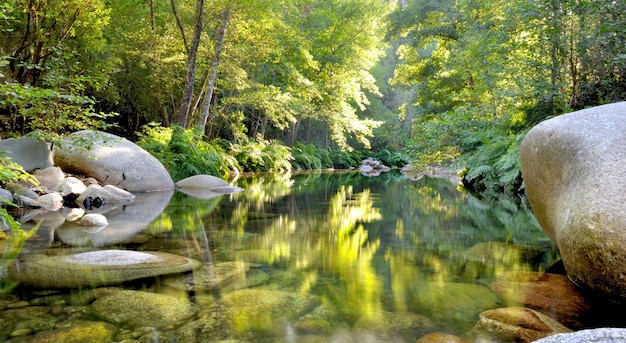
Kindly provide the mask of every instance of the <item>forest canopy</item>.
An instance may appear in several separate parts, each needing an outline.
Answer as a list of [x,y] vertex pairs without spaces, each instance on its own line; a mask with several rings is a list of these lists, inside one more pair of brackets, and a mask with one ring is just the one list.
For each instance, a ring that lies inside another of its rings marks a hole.
[[453,162],[466,169],[465,178],[481,189],[519,189],[520,183],[517,149],[526,131],[541,120],[570,111],[626,99],[626,6],[623,1],[453,0],[228,0],[162,1],[0,0],[0,113],[3,137],[29,134],[49,138],[86,128],[106,130],[139,140],[150,130],[177,126],[198,132],[189,137],[206,142],[220,141],[220,147],[238,147],[276,142],[301,152],[309,145],[321,148],[398,151],[418,165]]

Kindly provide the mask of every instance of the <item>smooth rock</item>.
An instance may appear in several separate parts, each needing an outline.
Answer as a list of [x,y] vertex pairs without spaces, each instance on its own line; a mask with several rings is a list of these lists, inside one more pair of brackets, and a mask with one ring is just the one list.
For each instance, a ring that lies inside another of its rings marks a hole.
[[75,177],[67,177],[57,183],[54,189],[62,195],[65,196],[71,194],[80,194],[86,191],[87,188],[83,182]]
[[209,175],[195,175],[179,181],[175,184],[178,191],[200,199],[209,199],[225,194],[229,194],[243,191],[243,188],[232,186],[227,182],[217,177]]
[[49,343],[53,342],[74,343],[83,343],[87,342],[92,343],[108,343],[113,342],[118,330],[114,325],[104,322],[82,321],[74,321],[66,324],[62,327],[53,330],[40,332],[29,338],[28,342],[35,343]]
[[37,141],[31,138],[23,137],[21,138],[10,138],[0,140],[0,151],[5,151],[12,161],[22,166],[23,169],[28,172],[32,172],[36,169],[44,169],[53,165],[53,151],[46,142]]
[[56,193],[48,193],[50,194],[45,194],[37,198],[37,202],[40,206],[42,208],[46,210],[52,211],[56,211],[60,209],[64,206],[64,199],[60,194]]
[[418,339],[415,343],[470,343],[470,342],[462,338],[452,335],[444,333],[430,333]]
[[506,306],[521,306],[530,308],[549,315],[571,329],[581,328],[590,323],[596,315],[591,312],[594,307],[591,299],[582,294],[580,289],[573,284],[566,276],[557,274],[530,272],[511,272],[505,274],[490,284],[489,288],[503,301]]
[[10,191],[16,196],[22,196],[27,197],[31,199],[36,200],[39,196],[36,192],[22,184],[13,182],[10,182],[5,185],[6,189]]
[[529,131],[521,145],[521,168],[527,195],[534,214],[543,229],[559,249],[567,274],[574,282],[600,293],[618,298],[626,298],[626,212],[623,207],[626,202],[626,148],[626,102],[620,102],[569,113],[542,122]]
[[541,338],[558,333],[571,332],[571,330],[552,318],[537,311],[528,308],[520,307],[506,307],[486,311],[480,314],[480,318],[473,331],[477,338],[476,342],[510,342],[529,343]]
[[233,261],[229,262],[219,262],[209,265],[205,265],[196,269],[191,273],[184,275],[179,275],[167,277],[162,280],[162,283],[167,286],[179,289],[200,291],[213,290],[224,286],[237,280],[245,279],[247,270],[249,269],[249,264],[241,261]]
[[535,343],[621,343],[626,342],[626,329],[622,328],[599,328],[595,329],[591,329],[583,330],[571,333],[565,333],[557,334],[535,341]]
[[412,294],[407,294],[406,302],[409,310],[418,313],[422,313],[441,325],[449,327],[462,328],[470,329],[475,323],[480,313],[486,310],[498,307],[499,303],[497,297],[487,287],[475,284],[450,282],[425,282],[416,284]]
[[96,213],[88,213],[90,214],[85,214],[81,219],[80,217],[79,223],[80,225],[90,227],[103,227],[107,225],[108,225],[108,221],[106,217],[104,215]]
[[126,328],[149,327],[153,327],[162,328],[176,325],[193,316],[197,311],[187,298],[174,297],[169,295],[150,293],[141,291],[127,290],[122,290],[102,297],[93,302],[92,307],[97,315],[112,323]]
[[72,222],[77,220],[81,218],[85,215],[85,210],[81,208],[73,208],[65,207],[61,209],[61,213],[67,221]]
[[379,341],[384,342],[409,341],[423,336],[434,331],[435,325],[428,317],[415,313],[403,311],[392,312],[382,311],[377,311],[359,318],[354,325],[355,337],[374,337]]
[[40,185],[44,187],[49,190],[54,190],[57,184],[62,181],[65,177],[65,175],[61,169],[55,166],[53,166],[43,169],[39,169],[34,171],[33,176],[39,181]]
[[9,191],[5,189],[1,188],[0,189],[0,200],[4,199],[5,200],[13,202],[13,194]]
[[228,321],[230,326],[230,331],[237,334],[245,334],[251,331],[274,333],[281,328],[283,322],[293,320],[306,313],[320,304],[320,299],[316,297],[302,293],[281,291],[258,288],[240,290],[225,294],[221,299],[224,306],[231,309],[230,317]]
[[222,179],[211,175],[194,175],[176,182],[176,188],[196,188],[209,189],[217,187],[229,186],[229,183]]
[[126,202],[131,201],[136,197],[131,193],[126,191],[118,188],[118,187],[110,185],[102,186],[95,184],[90,185],[77,197],[76,202],[79,204],[84,204],[85,200],[89,198],[92,199],[100,198],[103,203],[107,203]]
[[8,278],[12,280],[42,288],[71,288],[85,286],[109,285],[137,279],[162,275],[185,272],[199,267],[201,263],[197,261],[180,256],[161,252],[141,252],[121,250],[101,250],[91,252],[61,256],[51,256],[35,255],[11,265],[8,271]]
[[84,130],[70,134],[57,148],[55,154],[55,161],[58,166],[65,171],[92,177],[99,181],[103,185],[112,185],[130,192],[142,192],[174,189],[174,183],[164,166],[154,157],[137,145],[126,139],[107,133],[95,131]]

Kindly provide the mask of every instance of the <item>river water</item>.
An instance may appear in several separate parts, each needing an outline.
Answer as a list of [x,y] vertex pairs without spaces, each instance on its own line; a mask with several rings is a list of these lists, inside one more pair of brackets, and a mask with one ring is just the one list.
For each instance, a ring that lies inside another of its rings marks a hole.
[[[165,276],[103,287],[68,289],[42,289],[13,284],[4,277],[5,292],[0,301],[0,340],[24,341],[45,331],[54,331],[71,321],[108,322],[115,325],[112,341],[139,342],[192,342],[196,341],[289,342],[413,341],[426,331],[437,331],[463,336],[475,324],[481,311],[503,306],[487,286],[496,278],[510,271],[544,271],[558,259],[556,249],[542,231],[521,199],[478,199],[443,180],[426,178],[413,182],[395,170],[376,177],[367,177],[355,172],[327,172],[253,176],[238,179],[235,183],[245,191],[203,199],[178,192],[165,194],[157,200],[138,198],[135,202],[104,213],[110,218],[110,227],[101,232],[87,234],[75,228],[44,223],[22,248],[20,259],[30,254],[56,255],[105,249],[164,252],[199,260],[205,274],[190,273],[185,276],[206,287],[185,286],[176,288],[176,283]],[[173,310],[153,306],[134,314],[135,308],[116,309],[127,313],[104,313],[90,305],[99,295],[124,290],[164,295],[189,302],[193,307],[189,315],[167,321],[163,314]],[[21,320],[7,313],[15,308],[29,309],[49,306],[47,313],[23,311]],[[26,229],[32,226],[38,215],[22,217]],[[89,291],[90,301],[77,302],[76,298]]]

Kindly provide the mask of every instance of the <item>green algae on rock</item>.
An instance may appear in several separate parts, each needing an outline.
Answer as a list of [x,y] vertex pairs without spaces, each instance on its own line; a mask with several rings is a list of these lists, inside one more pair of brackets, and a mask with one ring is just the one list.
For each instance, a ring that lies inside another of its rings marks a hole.
[[193,316],[197,311],[187,298],[174,297],[168,295],[129,290],[121,290],[123,291],[114,292],[98,299],[91,305],[96,314],[110,322],[126,327],[131,328],[148,326],[153,327],[165,327],[175,325]]

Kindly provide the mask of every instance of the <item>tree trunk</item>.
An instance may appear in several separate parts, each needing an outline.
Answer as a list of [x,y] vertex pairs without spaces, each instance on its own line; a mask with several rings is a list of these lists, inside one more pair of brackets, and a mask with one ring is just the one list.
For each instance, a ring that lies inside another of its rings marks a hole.
[[154,0],[149,0],[150,18],[150,22],[151,30],[155,30],[156,23],[155,19],[155,15]]
[[218,32],[215,53],[212,60],[211,67],[211,73],[203,104],[202,114],[197,127],[204,133],[209,114],[210,106],[218,70],[220,59],[220,55],[223,45],[225,33],[230,16],[230,8],[226,8],[222,16],[222,22]]
[[203,0],[196,0],[196,2],[194,32],[191,46],[188,52],[187,71],[185,87],[178,117],[178,124],[185,128],[186,127],[192,100],[195,80],[196,61],[200,40],[201,34],[203,27],[202,22]]
[[189,46],[186,37],[185,31],[180,18],[177,11],[174,0],[170,0],[171,7],[176,21],[177,26],[180,30],[186,52],[189,52]]

